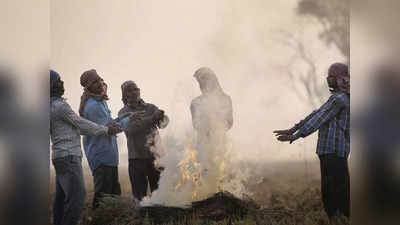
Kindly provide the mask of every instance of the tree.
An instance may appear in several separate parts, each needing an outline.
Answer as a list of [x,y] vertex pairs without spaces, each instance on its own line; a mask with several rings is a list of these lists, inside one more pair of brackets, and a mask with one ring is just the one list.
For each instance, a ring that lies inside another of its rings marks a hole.
[[[346,59],[348,64],[350,57],[350,42],[349,19],[349,0],[336,0],[332,1],[326,0],[300,0],[296,9],[296,13],[300,16],[308,16],[317,19],[318,22],[322,24],[323,30],[320,32],[319,37],[328,46],[332,44],[336,46]],[[288,74],[291,80],[297,96],[314,108],[323,102],[326,96],[326,87],[321,83],[317,73],[317,65],[312,55],[305,45],[303,41],[294,35],[286,33],[286,44],[293,49],[296,53],[289,64],[288,70]],[[302,71],[296,70],[296,72],[293,71],[294,65],[300,61],[305,69]],[[306,96],[302,95],[298,83],[305,90]]]
[[326,0],[301,0],[298,4],[297,11],[298,15],[305,16],[310,16],[316,18],[323,26],[323,30],[320,34],[320,39],[326,42],[327,45],[334,44],[349,61],[350,51],[350,33],[349,26],[350,28],[349,19],[349,0],[336,0],[332,1]]

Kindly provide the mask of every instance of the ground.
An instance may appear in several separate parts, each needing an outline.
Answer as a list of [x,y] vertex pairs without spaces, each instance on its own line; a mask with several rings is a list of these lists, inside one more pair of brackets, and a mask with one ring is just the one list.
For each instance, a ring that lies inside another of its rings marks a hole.
[[[244,216],[235,215],[218,221],[214,219],[208,219],[193,215],[189,216],[185,215],[178,216],[170,221],[162,224],[174,224],[178,225],[189,224],[201,225],[208,224],[222,224],[243,225],[247,224],[284,225],[294,224],[305,225],[317,225],[329,224],[329,220],[324,213],[320,195],[320,186],[319,165],[319,161],[304,162],[292,162],[270,163],[268,165],[256,163],[251,163],[246,165],[252,170],[252,176],[246,184],[250,193],[246,198],[254,201],[259,208],[251,210]],[[122,225],[153,224],[157,223],[151,215],[135,210],[135,206],[130,197],[130,186],[127,171],[120,167],[120,180],[123,192],[122,196],[118,198],[109,198],[105,199],[104,203],[96,213],[92,213],[90,209],[93,192],[90,176],[87,176],[86,183],[88,188],[85,208],[80,223],[82,225]],[[166,213],[174,216],[180,213],[174,209],[167,209],[174,211]],[[340,218],[335,224],[346,224]],[[54,183],[50,193],[52,198],[54,194]]]

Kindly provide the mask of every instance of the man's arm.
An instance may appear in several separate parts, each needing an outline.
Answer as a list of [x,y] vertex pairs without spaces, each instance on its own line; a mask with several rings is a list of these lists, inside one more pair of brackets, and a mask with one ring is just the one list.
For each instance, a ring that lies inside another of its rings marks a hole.
[[298,123],[293,126],[292,128],[284,130],[276,130],[272,132],[275,133],[276,136],[288,135],[292,135],[293,134],[298,130],[307,122],[318,112],[318,110],[314,110],[311,114],[309,114],[306,118],[302,120]]
[[320,128],[323,124],[327,122],[336,116],[342,109],[345,105],[344,101],[338,97],[333,95],[330,99],[317,110],[312,113],[306,122],[304,122],[302,126],[299,129],[297,133],[293,135],[293,139],[292,141],[297,139],[301,137],[305,137],[311,134]]
[[154,111],[153,112],[161,111],[160,112],[160,113],[158,117],[156,119],[156,124],[159,129],[162,129],[166,127],[169,123],[169,119],[167,115],[165,115],[164,111],[158,108],[157,106],[153,105],[152,106]]
[[162,119],[158,122],[158,127],[159,129],[163,129],[168,126],[169,122],[169,118],[168,116],[164,114]]
[[[126,127],[125,130],[127,133],[131,133],[134,134],[140,132],[144,130],[150,129],[152,127],[156,125],[154,124],[158,121],[154,114],[158,109],[156,108],[157,109],[151,112],[153,112],[152,115],[148,116],[144,116],[140,117],[140,119],[134,122],[131,121]],[[124,111],[120,110],[119,115],[123,114]]]
[[101,125],[99,125],[86,119],[79,116],[72,110],[68,103],[64,103],[60,106],[59,113],[59,114],[62,120],[71,124],[74,126],[79,129],[79,130],[82,135],[95,136],[107,134],[108,130],[108,127]]
[[311,113],[305,118],[298,123],[296,124],[290,129],[289,130],[291,133],[292,134],[299,130],[303,125],[304,127],[304,124],[308,122],[318,111],[319,110],[315,110]]
[[126,132],[134,134],[140,132],[144,130],[149,129],[153,126],[154,126],[154,121],[152,116],[144,116],[146,117],[142,117],[141,120],[138,121],[134,123],[130,122],[127,126],[125,130]]

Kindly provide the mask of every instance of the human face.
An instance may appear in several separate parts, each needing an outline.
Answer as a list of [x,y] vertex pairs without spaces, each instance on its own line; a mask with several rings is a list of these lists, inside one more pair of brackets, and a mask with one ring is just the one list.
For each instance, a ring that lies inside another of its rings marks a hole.
[[63,95],[65,91],[64,86],[64,82],[60,79],[62,78],[58,78],[55,82],[53,87],[54,93],[55,94],[61,96]]
[[205,78],[199,74],[196,73],[198,73],[197,71],[194,75],[194,76],[198,82],[199,86],[200,89],[202,93],[206,93],[207,92],[206,81],[205,83]]
[[328,75],[327,79],[328,87],[332,89],[336,89],[338,87],[337,82],[337,80],[335,76],[329,75]]
[[99,77],[89,86],[88,90],[93,93],[99,95],[103,93],[103,82],[101,78]]
[[108,87],[106,83],[104,81],[102,82],[103,88],[103,92],[102,93],[103,95],[107,95],[107,91]]
[[130,105],[134,105],[138,103],[140,99],[140,90],[137,86],[136,84],[130,84],[127,88],[126,86],[125,95],[126,99],[128,104]]

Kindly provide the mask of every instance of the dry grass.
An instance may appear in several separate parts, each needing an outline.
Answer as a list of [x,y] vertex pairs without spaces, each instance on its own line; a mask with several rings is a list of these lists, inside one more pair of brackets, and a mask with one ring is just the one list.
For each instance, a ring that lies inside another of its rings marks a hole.
[[130,197],[130,184],[126,172],[122,172],[120,177],[123,190],[123,195],[117,198],[111,197],[106,197],[99,208],[94,214],[90,209],[93,193],[89,189],[85,207],[80,224],[81,225],[121,225],[154,224],[189,225],[187,224],[200,225],[229,225],[309,225],[340,224],[347,224],[344,218],[340,218],[334,223],[330,223],[324,211],[320,197],[319,182],[319,168],[317,162],[313,162],[307,165],[308,171],[304,171],[304,163],[296,163],[271,165],[267,168],[251,165],[254,169],[253,176],[247,186],[252,195],[250,196],[259,207],[250,211],[244,215],[233,214],[228,217],[221,220],[217,220],[210,218],[202,218],[193,213],[187,213],[182,211],[178,214],[176,209],[164,207],[160,210],[165,210],[164,214],[175,215],[171,212],[177,213],[176,216],[166,217],[161,220],[155,220],[155,216],[150,214],[144,210],[136,210],[133,202]]

